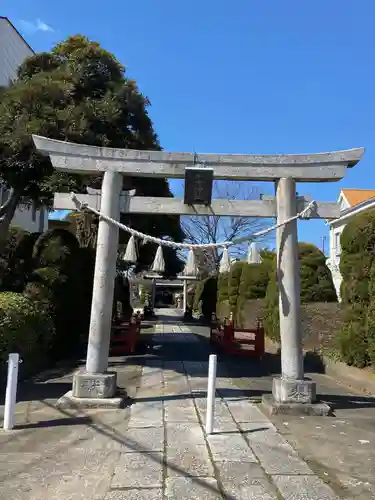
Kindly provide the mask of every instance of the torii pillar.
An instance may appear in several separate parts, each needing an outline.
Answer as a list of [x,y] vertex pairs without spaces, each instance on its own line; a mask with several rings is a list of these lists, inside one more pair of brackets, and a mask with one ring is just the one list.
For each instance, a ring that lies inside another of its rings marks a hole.
[[[79,371],[74,374],[73,381],[72,394],[60,400],[60,406],[70,405],[72,399],[77,402],[82,399],[88,404],[87,399],[95,400],[102,399],[107,401],[107,405],[116,407],[122,405],[122,398],[116,398],[117,384],[117,372],[108,372],[108,356],[110,341],[114,292],[119,235],[119,230],[117,226],[103,219],[99,219],[94,277],[86,366],[85,371]],[[100,212],[116,221],[120,221],[120,196],[123,182],[122,174],[112,171],[106,171],[103,176],[101,193]]]
[[[316,404],[316,387],[315,382],[304,377],[304,360],[302,342],[300,305],[300,272],[297,227],[297,219],[277,228],[277,276],[279,292],[279,311],[281,354],[281,377],[273,379],[272,398],[267,395],[263,397],[263,402],[270,407],[271,412],[291,412],[295,413],[298,408],[308,413],[328,414],[330,410],[328,406],[323,404]],[[297,214],[297,204],[296,181],[291,178],[282,178],[276,182],[277,223],[280,224]]]

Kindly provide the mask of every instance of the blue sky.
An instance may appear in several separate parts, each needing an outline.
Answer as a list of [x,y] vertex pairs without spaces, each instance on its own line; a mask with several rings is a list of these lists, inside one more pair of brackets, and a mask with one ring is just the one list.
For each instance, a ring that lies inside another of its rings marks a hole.
[[[60,3],[43,0],[3,0],[1,14],[8,16],[36,51],[47,50],[54,44],[69,35],[81,33],[97,41],[116,55],[152,102],[150,112],[162,145],[166,150],[181,151],[264,154],[318,152],[363,146],[367,149],[364,160],[339,183],[323,184],[298,184],[298,191],[323,201],[335,201],[341,187],[375,188],[375,178],[372,174],[375,157],[374,143],[375,123],[375,68],[372,58],[375,42],[375,0],[235,0],[231,2],[220,0],[135,0],[113,0],[107,3],[84,0],[66,0]],[[300,223],[300,240],[321,244],[320,238],[329,232],[322,221]]]

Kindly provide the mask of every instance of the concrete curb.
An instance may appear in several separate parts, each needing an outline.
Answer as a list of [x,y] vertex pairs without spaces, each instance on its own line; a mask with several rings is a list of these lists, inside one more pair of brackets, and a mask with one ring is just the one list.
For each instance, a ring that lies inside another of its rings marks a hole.
[[[324,374],[335,379],[338,382],[352,388],[356,391],[361,392],[368,395],[375,396],[375,374],[367,370],[349,366],[342,362],[335,361],[325,356],[321,356],[324,366]],[[266,337],[266,352],[275,353],[280,348],[280,344]],[[305,354],[310,351],[304,350]]]

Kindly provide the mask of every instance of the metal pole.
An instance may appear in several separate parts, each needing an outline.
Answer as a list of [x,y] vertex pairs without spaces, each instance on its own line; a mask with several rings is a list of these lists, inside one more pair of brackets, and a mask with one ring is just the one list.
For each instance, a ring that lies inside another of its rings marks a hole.
[[156,292],[156,279],[155,277],[152,281],[152,310],[156,309],[155,308]]
[[20,361],[18,353],[10,353],[8,360],[8,370],[6,392],[5,400],[4,419],[3,428],[7,431],[13,429],[15,422],[15,411],[16,401],[17,387],[18,375],[19,361]]
[[206,425],[205,429],[207,434],[212,434],[214,426],[215,406],[216,379],[217,365],[217,356],[213,354],[209,356],[209,367],[208,380],[207,403]]
[[187,307],[187,281],[185,278],[183,281],[183,312],[186,313]]

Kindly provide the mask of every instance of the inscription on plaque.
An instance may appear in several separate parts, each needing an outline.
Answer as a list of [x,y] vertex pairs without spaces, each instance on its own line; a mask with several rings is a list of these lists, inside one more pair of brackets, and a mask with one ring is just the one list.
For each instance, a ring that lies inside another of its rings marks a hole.
[[295,386],[289,389],[288,400],[303,403],[308,403],[310,399],[310,394],[308,389],[309,389],[307,385],[302,383],[296,383]]
[[117,377],[115,372],[108,372],[101,374],[93,374],[82,372],[77,372],[74,376],[73,381],[72,396],[80,398],[112,398],[116,391],[116,383]]
[[105,392],[105,384],[103,380],[93,379],[88,379],[83,381],[82,381],[80,385],[81,389],[85,389],[86,390],[91,394],[95,394],[96,397],[103,397],[103,396]]
[[210,205],[212,197],[213,171],[212,169],[204,168],[187,168],[185,171],[185,180],[184,203],[188,205]]

